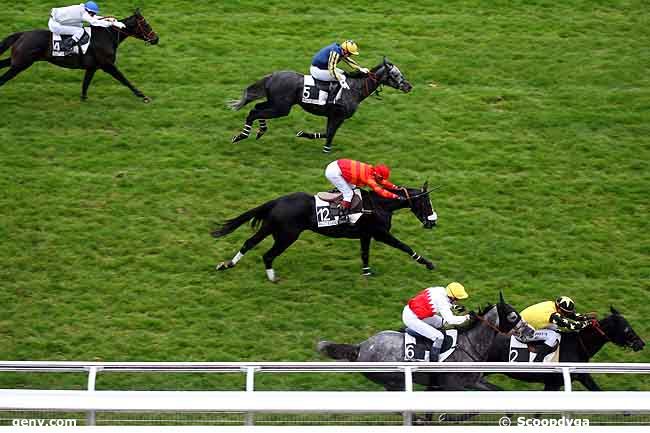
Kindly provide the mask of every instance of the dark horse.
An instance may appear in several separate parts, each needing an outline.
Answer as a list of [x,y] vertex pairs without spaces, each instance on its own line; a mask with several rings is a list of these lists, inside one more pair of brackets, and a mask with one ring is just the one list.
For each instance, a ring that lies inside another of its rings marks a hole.
[[[618,346],[631,348],[635,351],[641,351],[645,345],[644,341],[637,335],[625,318],[615,308],[609,307],[612,314],[598,321],[594,320],[592,325],[577,332],[562,332],[559,358],[559,362],[588,362],[607,342],[611,342]],[[540,373],[506,373],[511,377],[522,381],[543,383],[546,391],[556,391],[561,389],[563,385],[563,379],[561,374]],[[489,353],[487,361],[496,362],[509,362],[509,338],[499,336],[494,341]],[[600,388],[589,373],[572,374],[572,379],[578,381],[591,391],[599,391]]]
[[259,120],[259,128],[256,136],[257,140],[268,130],[266,119],[288,116],[293,105],[299,104],[305,111],[315,115],[327,117],[327,129],[325,133],[311,133],[300,131],[296,136],[311,139],[326,138],[326,143],[322,150],[327,153],[331,151],[333,138],[344,120],[352,116],[361,102],[377,90],[384,84],[407,93],[413,88],[405,78],[398,67],[388,61],[384,58],[383,62],[372,69],[369,74],[355,73],[349,74],[347,80],[350,90],[343,92],[342,100],[340,104],[315,105],[302,103],[302,99],[304,79],[302,74],[291,71],[281,71],[270,74],[245,89],[240,100],[230,102],[230,107],[234,110],[238,110],[250,102],[265,97],[266,101],[259,103],[249,112],[242,132],[232,138],[232,143],[237,142],[248,137],[254,121]]
[[58,66],[73,69],[85,69],[81,98],[87,100],[87,90],[96,71],[101,69],[129,88],[136,96],[142,98],[144,102],[150,102],[149,98],[131,84],[115,65],[117,49],[121,42],[131,36],[153,45],[158,43],[160,39],[137,9],[135,14],[122,20],[126,27],[122,30],[115,27],[92,27],[91,42],[85,55],[76,55],[61,57],[51,57],[52,33],[48,30],[36,30],[14,33],[0,42],[0,54],[12,47],[11,57],[0,61],[0,69],[10,67],[10,69],[0,77],[0,87],[29,67],[36,61],[47,61]]
[[241,249],[233,259],[216,265],[216,270],[224,270],[234,267],[241,257],[268,236],[272,235],[275,241],[272,247],[263,256],[267,276],[273,283],[276,279],[272,266],[273,260],[295,242],[303,230],[310,230],[328,237],[360,239],[364,275],[370,275],[369,258],[369,251],[371,239],[377,240],[407,253],[416,261],[431,270],[435,267],[433,263],[415,252],[408,246],[390,234],[392,214],[399,209],[409,208],[423,224],[424,228],[430,229],[435,226],[437,217],[432,207],[429,197],[426,182],[421,189],[404,188],[406,192],[395,191],[403,196],[409,196],[407,200],[397,200],[383,198],[375,193],[362,190],[364,208],[369,209],[354,225],[345,224],[327,227],[318,227],[315,211],[315,200],[312,195],[302,192],[298,192],[283,196],[250,210],[220,226],[212,234],[216,239],[229,234],[251,219],[253,227],[260,225],[258,231],[251,237],[245,241]]
[[[485,361],[488,351],[497,335],[501,333],[514,333],[518,335],[533,333],[531,329],[514,308],[505,302],[501,294],[497,306],[489,306],[475,316],[475,320],[467,329],[459,330],[456,350],[443,362],[468,362]],[[404,362],[404,333],[395,331],[383,331],[358,344],[342,344],[324,341],[318,343],[317,350],[322,354],[333,359],[357,362]],[[427,386],[436,385],[436,389],[449,390],[484,390],[480,373],[444,373],[418,372],[413,375],[413,382]],[[387,372],[362,373],[369,379],[384,386],[387,391],[404,390],[405,379],[403,373]],[[413,368],[432,364],[413,362]]]

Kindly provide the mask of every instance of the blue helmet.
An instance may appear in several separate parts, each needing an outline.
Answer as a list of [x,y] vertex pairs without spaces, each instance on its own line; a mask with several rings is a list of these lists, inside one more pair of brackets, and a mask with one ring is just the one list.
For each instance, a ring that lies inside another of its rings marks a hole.
[[99,14],[99,7],[96,3],[92,1],[89,1],[85,3],[84,6],[87,11],[92,12],[96,14]]

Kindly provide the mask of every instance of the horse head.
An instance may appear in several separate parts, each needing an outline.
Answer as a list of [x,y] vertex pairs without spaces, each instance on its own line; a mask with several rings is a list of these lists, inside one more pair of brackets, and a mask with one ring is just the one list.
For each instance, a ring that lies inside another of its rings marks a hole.
[[613,306],[610,306],[611,315],[608,316],[598,322],[599,327],[608,339],[618,346],[631,348],[635,351],[639,351],[643,349],[646,343],[636,334],[624,316],[617,311]]
[[515,308],[505,302],[502,291],[499,294],[499,302],[496,306],[498,315],[496,324],[495,325],[499,331],[506,334],[511,333],[523,339],[532,338],[532,334],[534,334],[534,330],[520,315]]
[[429,194],[428,185],[428,181],[423,184],[422,189],[409,188],[405,188],[406,196],[412,212],[423,224],[424,228],[429,229],[433,228],[437,222],[437,214],[432,206]]
[[141,13],[139,9],[136,9],[133,15],[122,20],[126,27],[123,31],[124,32],[131,36],[144,41],[148,44],[155,45],[159,43],[159,37]]
[[380,83],[399,90],[405,93],[412,91],[412,86],[406,79],[398,67],[393,64],[384,57],[382,64],[375,68],[373,70]]

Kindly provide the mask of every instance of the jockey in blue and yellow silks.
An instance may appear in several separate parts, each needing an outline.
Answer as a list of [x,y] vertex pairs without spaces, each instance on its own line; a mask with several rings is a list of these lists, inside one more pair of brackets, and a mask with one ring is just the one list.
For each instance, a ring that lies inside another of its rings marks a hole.
[[539,347],[534,362],[542,361],[545,356],[555,350],[558,339],[558,330],[578,331],[588,326],[591,322],[592,318],[587,315],[582,315],[576,312],[575,304],[573,300],[566,296],[562,296],[553,301],[546,301],[530,306],[522,311],[520,314],[523,319],[536,330],[530,341],[542,341],[545,343]]
[[333,43],[321,49],[314,57],[310,69],[310,73],[315,79],[323,81],[339,81],[341,88],[334,101],[339,100],[342,89],[349,90],[349,86],[346,81],[345,72],[336,65],[342,60],[353,68],[367,74],[369,70],[361,66],[350,57],[353,55],[359,55],[359,50],[357,44],[351,40],[347,40],[340,44]]

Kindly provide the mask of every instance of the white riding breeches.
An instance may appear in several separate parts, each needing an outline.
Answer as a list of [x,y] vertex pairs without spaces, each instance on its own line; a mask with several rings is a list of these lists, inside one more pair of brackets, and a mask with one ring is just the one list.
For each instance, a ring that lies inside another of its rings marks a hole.
[[344,178],[340,168],[337,161],[333,161],[326,167],[325,174],[326,178],[343,194],[343,200],[351,203],[354,193],[352,187]]
[[84,33],[84,27],[69,26],[63,25],[51,18],[50,17],[48,24],[49,29],[53,33],[61,35],[72,35],[73,39],[78,42]]
[[541,341],[543,340],[545,344],[551,347],[555,346],[558,340],[559,334],[555,330],[551,329],[541,329],[535,331],[534,335],[531,340],[534,341]]
[[[327,69],[321,69],[317,67],[312,65],[310,68],[310,73],[312,77],[318,80],[325,81],[337,81],[337,78],[333,77]],[[341,82],[346,81],[346,77],[344,72],[341,68],[336,68],[336,72],[341,78]]]
[[[432,340],[434,345],[439,347],[443,344],[444,335],[438,329],[418,318],[416,314],[412,311],[407,304],[404,308],[402,318],[405,325],[409,328],[415,331],[421,335]],[[442,321],[438,322],[442,324]]]

